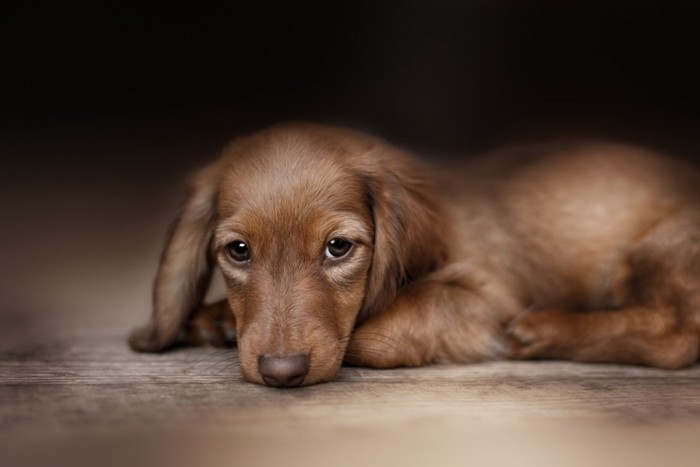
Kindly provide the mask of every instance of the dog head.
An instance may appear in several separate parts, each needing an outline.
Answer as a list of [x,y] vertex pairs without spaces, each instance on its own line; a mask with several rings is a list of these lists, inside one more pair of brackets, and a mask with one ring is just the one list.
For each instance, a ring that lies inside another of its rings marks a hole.
[[315,125],[297,124],[274,127],[231,143],[222,157],[195,177],[182,212],[167,242],[154,288],[154,313],[147,337],[134,346],[144,350],[161,350],[171,345],[191,312],[201,301],[207,287],[212,264],[217,264],[227,284],[227,298],[235,316],[241,369],[247,381],[277,386],[307,385],[332,379],[341,365],[346,345],[356,324],[383,310],[407,280],[415,279],[433,269],[445,256],[442,207],[425,169],[411,157],[371,137],[344,130]]

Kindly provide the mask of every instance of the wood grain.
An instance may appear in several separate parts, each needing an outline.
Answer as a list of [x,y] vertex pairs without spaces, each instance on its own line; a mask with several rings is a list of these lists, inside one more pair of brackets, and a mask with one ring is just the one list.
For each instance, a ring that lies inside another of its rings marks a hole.
[[[207,441],[224,437],[226,446],[251,465],[263,465],[255,461],[274,462],[273,458],[260,455],[259,445],[272,441],[293,451],[320,436],[328,447],[353,438],[366,445],[381,439],[381,446],[391,446],[391,436],[414,440],[415,447],[432,440],[419,452],[429,451],[449,439],[455,442],[439,452],[462,452],[463,436],[487,432],[502,440],[504,432],[520,432],[523,427],[538,427],[556,434],[587,426],[586,433],[601,433],[614,428],[642,430],[664,426],[664,433],[700,433],[700,366],[680,371],[667,371],[636,367],[549,362],[495,362],[473,365],[450,365],[413,369],[378,370],[344,367],[333,383],[304,388],[281,390],[244,383],[239,373],[236,351],[205,348],[185,348],[157,355],[131,353],[120,330],[104,329],[51,333],[4,329],[0,346],[0,427],[3,448],[11,450],[28,442],[78,443],[97,434],[145,439],[136,433],[198,439],[205,432]],[[695,440],[682,446],[691,459],[698,453]],[[568,439],[583,439],[578,431]],[[287,446],[296,437],[293,449]]]

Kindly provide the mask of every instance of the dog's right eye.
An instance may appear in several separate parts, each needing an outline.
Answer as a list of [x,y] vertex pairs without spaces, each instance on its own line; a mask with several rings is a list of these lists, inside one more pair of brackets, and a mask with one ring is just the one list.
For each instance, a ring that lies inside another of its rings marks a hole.
[[327,258],[332,259],[339,259],[345,256],[349,252],[352,247],[352,243],[348,241],[341,238],[333,238],[327,243],[325,254]]
[[250,251],[248,246],[245,242],[238,240],[230,243],[226,246],[226,248],[228,254],[234,261],[239,262],[246,262],[250,260],[251,256]]

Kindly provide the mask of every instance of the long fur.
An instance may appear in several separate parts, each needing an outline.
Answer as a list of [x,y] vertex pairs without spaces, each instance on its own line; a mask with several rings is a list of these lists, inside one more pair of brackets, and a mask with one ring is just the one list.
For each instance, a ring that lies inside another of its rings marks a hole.
[[[677,368],[696,362],[700,324],[700,177],[694,168],[646,150],[607,143],[558,144],[511,147],[444,171],[433,167],[375,138],[339,128],[305,124],[279,125],[232,142],[221,158],[194,177],[184,206],[165,247],[154,288],[154,305],[151,323],[131,334],[131,347],[140,351],[162,351],[180,342],[223,344],[235,328],[243,376],[254,383],[310,384],[331,380],[343,361],[380,368],[423,365],[436,362],[468,362],[494,358],[562,358],[582,361],[615,362]],[[219,265],[227,283],[227,301],[207,307],[201,304],[214,263]],[[344,258],[329,258],[324,250],[333,238],[347,239],[353,246]],[[233,242],[243,241],[250,247],[251,261],[236,262],[227,250]]]

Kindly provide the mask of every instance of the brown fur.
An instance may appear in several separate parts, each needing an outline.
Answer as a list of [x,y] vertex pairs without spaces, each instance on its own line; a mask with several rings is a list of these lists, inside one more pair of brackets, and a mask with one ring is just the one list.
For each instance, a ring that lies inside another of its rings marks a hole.
[[[138,351],[161,351],[178,342],[225,344],[236,334],[243,374],[250,382],[263,383],[258,367],[261,356],[307,355],[309,365],[303,385],[331,380],[343,362],[375,367],[416,366],[439,362],[468,362],[494,358],[562,358],[583,361],[632,363],[675,369],[697,361],[700,324],[700,177],[693,169],[651,152],[616,144],[565,144],[509,148],[442,173],[377,139],[350,131],[316,125],[296,124],[277,126],[231,143],[221,158],[194,178],[186,204],[165,249],[154,288],[154,310],[151,324],[132,333],[131,346]],[[227,285],[227,302],[201,307],[214,261],[219,264]],[[339,236],[354,245],[346,258],[330,261],[323,256],[327,242]],[[251,262],[239,265],[230,259],[225,246],[240,239],[250,246]]]

